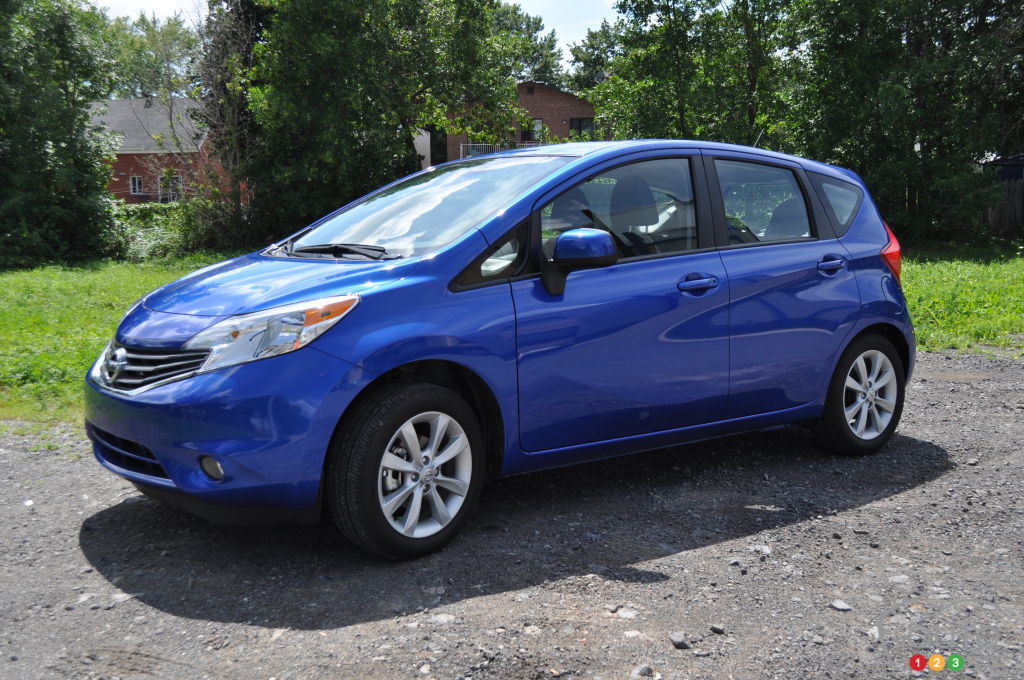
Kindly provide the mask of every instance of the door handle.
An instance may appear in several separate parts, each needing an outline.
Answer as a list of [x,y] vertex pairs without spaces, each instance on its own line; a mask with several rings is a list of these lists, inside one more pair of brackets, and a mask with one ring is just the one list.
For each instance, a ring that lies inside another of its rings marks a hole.
[[718,279],[714,277],[708,277],[681,281],[677,284],[679,291],[692,292],[706,290],[718,286]]
[[824,259],[820,261],[817,266],[818,270],[824,272],[834,272],[844,268],[846,263],[844,259],[836,257],[832,259]]

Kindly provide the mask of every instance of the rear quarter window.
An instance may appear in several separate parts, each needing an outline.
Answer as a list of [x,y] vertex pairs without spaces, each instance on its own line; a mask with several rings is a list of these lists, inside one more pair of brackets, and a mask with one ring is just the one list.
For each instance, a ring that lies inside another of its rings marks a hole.
[[843,236],[848,230],[859,210],[863,199],[863,190],[855,184],[809,171],[808,175],[815,189],[835,227],[837,237]]

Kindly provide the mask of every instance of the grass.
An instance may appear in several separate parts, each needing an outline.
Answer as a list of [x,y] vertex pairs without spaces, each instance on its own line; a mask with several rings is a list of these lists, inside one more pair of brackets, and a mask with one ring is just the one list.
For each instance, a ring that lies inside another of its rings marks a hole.
[[73,421],[81,418],[82,383],[85,373],[113,335],[119,321],[130,305],[143,294],[202,266],[224,259],[224,254],[207,253],[186,257],[135,264],[101,261],[78,266],[49,266],[28,270],[0,272],[0,405],[0,419],[39,421]]
[[1024,254],[1017,248],[964,249],[956,246],[943,249],[904,250],[902,282],[915,325],[919,349],[935,351],[950,349],[978,351],[993,348],[1007,349],[1019,356],[1024,354]]
[[[122,315],[139,296],[202,266],[227,257],[216,253],[135,264],[102,261],[75,267],[51,266],[0,274],[0,420],[47,421],[74,421],[81,418],[82,381],[86,371],[112,336]],[[905,249],[903,284],[914,320],[920,349],[936,351],[945,349],[982,350],[996,346],[1024,356],[1024,257],[1018,249],[978,248],[968,251],[952,248]]]

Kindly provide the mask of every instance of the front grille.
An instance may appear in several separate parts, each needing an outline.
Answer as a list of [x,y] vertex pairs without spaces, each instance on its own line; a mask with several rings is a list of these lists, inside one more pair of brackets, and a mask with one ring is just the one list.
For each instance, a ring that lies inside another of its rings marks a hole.
[[87,433],[91,440],[97,445],[99,454],[110,463],[123,469],[169,480],[169,476],[152,451],[140,444],[117,436],[96,427],[91,423],[87,421],[86,426]]
[[101,365],[101,377],[106,385],[115,389],[129,391],[192,374],[201,367],[209,354],[209,350],[158,349],[126,347],[114,342],[110,346]]

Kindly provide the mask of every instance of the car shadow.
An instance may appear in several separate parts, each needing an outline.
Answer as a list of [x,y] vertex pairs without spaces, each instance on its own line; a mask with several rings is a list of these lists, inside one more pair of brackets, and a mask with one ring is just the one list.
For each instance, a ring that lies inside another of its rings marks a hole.
[[674,560],[644,566],[648,560],[685,553],[717,542],[746,537],[757,543],[759,531],[865,505],[895,495],[941,476],[953,467],[945,449],[920,439],[896,435],[881,453],[865,458],[836,458],[821,454],[807,434],[798,430],[784,430],[712,441],[502,480],[486,486],[480,503],[460,537],[442,551],[414,561],[393,563],[374,558],[348,543],[329,525],[295,528],[245,528],[216,526],[138,495],[86,518],[80,530],[80,546],[91,565],[114,585],[160,611],[187,618],[298,629],[328,629],[369,621],[587,574],[627,582],[657,582],[672,578]]

